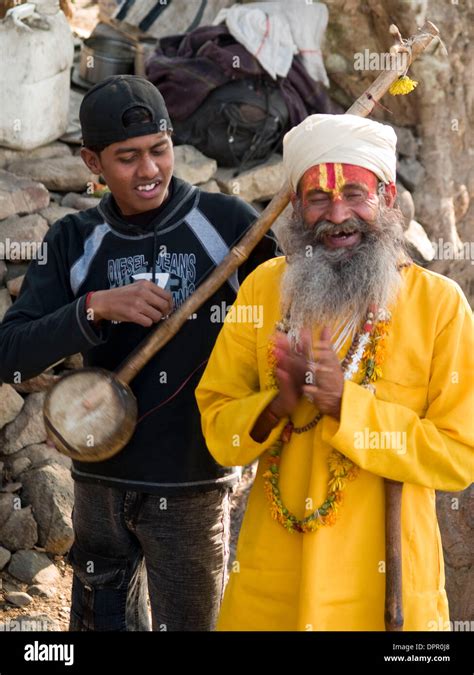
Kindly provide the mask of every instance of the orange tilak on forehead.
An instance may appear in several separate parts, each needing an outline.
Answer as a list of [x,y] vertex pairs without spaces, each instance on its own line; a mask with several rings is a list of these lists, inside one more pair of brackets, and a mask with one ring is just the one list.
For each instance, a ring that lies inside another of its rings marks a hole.
[[377,192],[377,186],[378,180],[375,174],[371,171],[362,167],[350,164],[334,163],[324,163],[309,168],[303,175],[300,182],[301,188],[301,193],[304,197],[309,190],[320,190],[331,193],[335,196],[339,196],[345,185],[353,183],[359,183],[364,185],[368,190],[370,195],[375,195]]

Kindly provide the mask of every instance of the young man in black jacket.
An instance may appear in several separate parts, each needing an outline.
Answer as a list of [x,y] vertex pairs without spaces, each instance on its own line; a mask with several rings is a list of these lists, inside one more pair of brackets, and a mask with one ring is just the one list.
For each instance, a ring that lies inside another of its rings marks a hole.
[[[93,87],[84,98],[80,113],[84,146],[80,154],[93,173],[103,175],[110,189],[96,208],[62,218],[52,226],[45,239],[47,263],[31,262],[19,296],[0,326],[0,377],[7,382],[33,377],[62,358],[81,351],[86,365],[114,370],[162,318],[181,305],[244,233],[257,215],[253,209],[237,197],[206,193],[173,176],[171,125],[163,98],[150,82],[134,76],[114,76]],[[276,254],[275,240],[267,235],[245,263],[142,370],[130,385],[138,401],[138,421],[135,433],[124,449],[112,458],[98,463],[74,462],[75,500],[73,519],[75,538],[69,557],[74,570],[70,630],[150,630],[146,604],[146,575],[151,606],[153,630],[212,630],[224,589],[229,537],[229,492],[239,477],[238,472],[218,466],[206,449],[194,392],[223,321],[226,308],[233,303],[239,282],[257,265]]]

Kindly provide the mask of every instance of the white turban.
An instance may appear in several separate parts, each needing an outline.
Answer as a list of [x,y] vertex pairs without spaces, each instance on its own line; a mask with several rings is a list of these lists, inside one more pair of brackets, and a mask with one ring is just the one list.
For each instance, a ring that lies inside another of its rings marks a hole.
[[316,114],[309,116],[285,135],[283,141],[283,162],[286,175],[295,193],[300,179],[307,169],[318,164],[329,163],[344,163],[359,166],[370,170],[384,183],[396,182],[396,135],[392,127],[366,118],[349,114],[334,115],[328,114]]

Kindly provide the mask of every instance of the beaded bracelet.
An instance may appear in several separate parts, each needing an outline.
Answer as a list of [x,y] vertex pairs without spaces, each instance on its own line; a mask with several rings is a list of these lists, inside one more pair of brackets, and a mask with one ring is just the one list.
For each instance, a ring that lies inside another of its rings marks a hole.
[[270,422],[271,421],[274,425],[277,425],[280,421],[281,418],[277,416],[277,415],[267,408],[266,408],[264,412],[265,414],[271,418]]
[[89,308],[90,301],[92,296],[95,292],[96,291],[91,291],[87,293],[85,303],[85,311],[87,312]]

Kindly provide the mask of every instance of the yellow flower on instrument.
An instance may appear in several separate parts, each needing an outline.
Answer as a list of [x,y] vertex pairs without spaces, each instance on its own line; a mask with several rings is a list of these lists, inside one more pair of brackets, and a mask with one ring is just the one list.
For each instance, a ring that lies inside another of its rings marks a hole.
[[396,80],[389,88],[389,93],[392,95],[405,95],[413,91],[418,84],[418,82],[405,75]]

